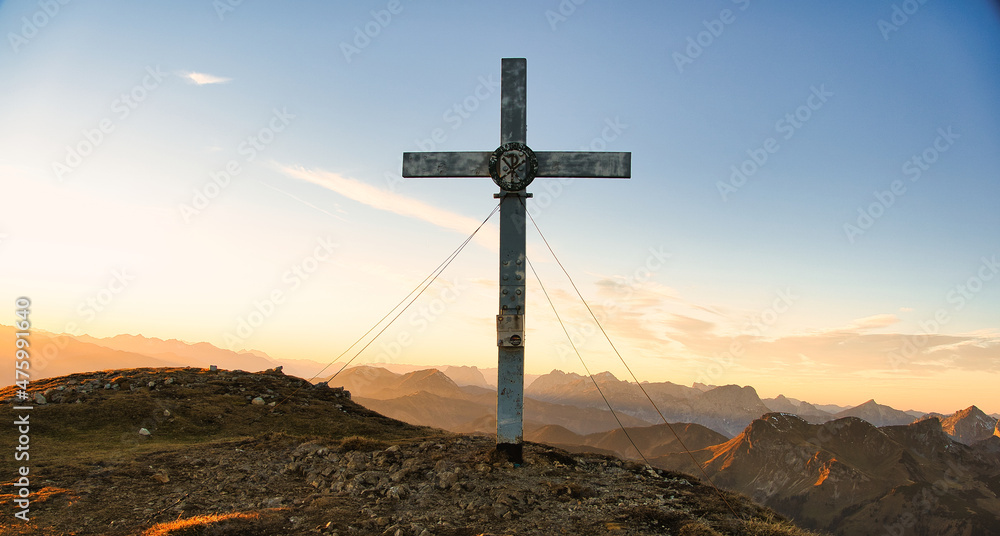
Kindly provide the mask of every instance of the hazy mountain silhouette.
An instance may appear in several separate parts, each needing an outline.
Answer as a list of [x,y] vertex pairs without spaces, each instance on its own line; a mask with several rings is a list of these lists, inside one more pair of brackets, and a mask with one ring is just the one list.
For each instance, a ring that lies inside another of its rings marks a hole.
[[916,420],[914,416],[906,412],[876,403],[874,398],[864,403],[851,409],[845,410],[835,414],[834,418],[838,419],[846,417],[856,417],[864,420],[873,425],[878,426],[903,425],[912,423]]
[[[159,358],[130,351],[118,350],[101,345],[81,341],[71,336],[51,334],[42,330],[32,330],[30,338],[31,350],[31,381],[52,377],[62,376],[74,373],[123,368],[177,366],[176,362],[167,358]],[[0,326],[0,354],[6,358],[8,363],[14,363],[15,335],[16,329],[9,326]],[[4,385],[14,384],[14,369],[12,365],[2,372]]]
[[259,371],[275,367],[279,362],[264,353],[256,350],[237,352],[220,348],[206,342],[190,343],[174,339],[165,340],[137,335],[123,334],[108,338],[95,338],[88,335],[74,336],[77,340],[110,348],[150,356],[178,366],[189,366],[205,368],[216,364],[219,368]]
[[441,369],[442,372],[454,381],[457,385],[462,386],[495,387],[495,385],[488,382],[483,372],[478,367],[472,366],[448,366]]
[[[609,372],[595,374],[593,379],[575,374],[555,371],[537,378],[525,391],[526,396],[536,399],[582,407],[600,408],[607,407],[601,392],[617,411],[640,419],[649,424],[663,423],[660,413],[669,421],[697,423],[730,437],[736,434],[755,418],[769,411],[752,387],[727,386],[715,387],[705,391],[668,382],[644,382],[643,387],[659,408],[659,414],[651,405],[642,390],[634,383],[618,379]],[[600,393],[594,385],[595,380],[600,387]]]
[[[75,373],[124,368],[159,367],[167,366],[176,367],[190,366],[207,368],[211,365],[234,370],[259,371],[275,367],[279,362],[259,351],[237,352],[219,348],[208,343],[189,343],[173,339],[165,340],[134,335],[120,335],[108,338],[97,338],[87,335],[55,334],[32,328],[30,337],[32,352],[32,379],[41,379]],[[0,355],[10,355],[12,360],[16,328],[0,325],[0,342],[3,346]],[[7,386],[13,383],[13,368],[1,378]]]
[[[496,429],[496,390],[475,386],[460,386],[436,368],[399,374],[377,367],[361,366],[350,368],[328,381],[331,386],[342,386],[353,394],[355,400],[380,413],[411,423],[422,423],[451,431],[468,433],[472,432],[493,433]],[[558,424],[581,434],[610,430],[618,427],[618,423],[607,409],[589,408],[547,402],[525,398],[525,428],[540,427],[546,424]],[[618,415],[625,426],[642,426],[648,423],[628,415]]]
[[853,406],[845,406],[833,404],[813,404],[816,408],[824,412],[834,415],[840,412],[851,408]]
[[643,457],[650,458],[677,452],[684,452],[684,447],[695,450],[725,442],[727,437],[698,424],[684,423],[672,423],[670,428],[664,424],[643,427],[617,428],[609,431],[584,435],[576,434],[562,426],[548,425],[525,434],[526,439],[555,446],[576,452],[592,451],[602,453],[611,453],[618,457],[630,459],[640,459],[635,447],[641,449]]
[[828,421],[832,418],[832,414],[826,411],[820,409],[812,404],[794,399],[786,397],[780,394],[774,398],[762,399],[762,401],[769,410],[773,412],[786,413],[794,414],[811,423],[820,423]]
[[384,400],[425,392],[446,398],[466,399],[469,395],[450,378],[436,369],[425,369],[402,374],[397,374],[378,367],[360,366],[347,369],[335,377],[327,380],[331,385],[342,386],[357,396],[373,399]]

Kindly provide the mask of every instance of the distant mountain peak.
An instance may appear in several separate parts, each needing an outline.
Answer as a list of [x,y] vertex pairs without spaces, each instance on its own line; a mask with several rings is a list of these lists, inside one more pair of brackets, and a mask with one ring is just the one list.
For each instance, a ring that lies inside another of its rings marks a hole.
[[435,368],[428,368],[404,374],[404,377],[409,376],[407,377],[421,378],[435,376],[447,377],[439,369]]
[[620,381],[614,374],[609,371],[606,371],[598,373],[592,375],[595,380],[608,381]]
[[955,416],[959,416],[963,417],[973,415],[977,415],[988,416],[983,412],[977,407],[978,406],[973,405],[966,408],[955,413]]
[[584,377],[584,376],[571,372],[565,372],[561,370],[557,369],[553,369],[553,370],[543,376],[559,377],[566,378],[579,379]]
[[912,423],[918,419],[907,413],[885,405],[878,404],[873,398],[853,408],[845,410],[834,415],[835,418],[852,417],[856,417],[864,420],[877,427],[900,425],[906,425]]
[[727,400],[735,403],[759,405],[764,406],[756,391],[752,386],[742,386],[731,384],[729,385],[720,386],[705,392],[704,396],[708,399],[723,400]]
[[442,372],[450,378],[459,386],[477,386],[487,388],[492,386],[486,379],[485,375],[478,367],[474,366],[463,365],[461,366],[448,366],[443,368]]
[[984,413],[974,405],[958,411],[951,415],[938,417],[943,430],[954,440],[968,445],[987,438],[995,434],[998,420]]

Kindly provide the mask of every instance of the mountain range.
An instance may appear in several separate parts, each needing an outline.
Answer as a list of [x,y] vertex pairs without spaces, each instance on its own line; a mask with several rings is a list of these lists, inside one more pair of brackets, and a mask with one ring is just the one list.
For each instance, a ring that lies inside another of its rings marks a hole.
[[[948,414],[914,414],[869,401],[851,408],[823,406],[780,396],[762,400],[751,386],[684,386],[667,382],[646,382],[640,387],[606,372],[591,377],[556,371],[525,380],[525,440],[557,446],[572,452],[606,454],[634,460],[646,459],[657,468],[690,472],[723,487],[748,495],[807,526],[842,534],[939,534],[987,534],[1000,532],[1000,430],[997,419],[973,406]],[[353,367],[323,379],[331,386],[344,386],[358,403],[381,414],[413,424],[470,434],[492,434],[495,430],[495,370],[458,366],[431,369],[393,364],[395,371],[373,366]],[[269,368],[283,362],[260,352],[234,352],[209,345],[126,335],[104,339],[55,335],[35,330],[32,335],[34,380],[84,370],[193,364],[245,370]],[[13,349],[14,329],[0,326],[0,346]],[[306,370],[306,379],[322,365],[297,361],[291,370]],[[610,413],[595,381],[617,413]]]
[[[378,367],[360,366],[347,369],[335,378],[326,380],[332,385],[342,386],[351,392],[354,399],[363,405],[380,413],[411,423],[419,423],[461,433],[495,433],[496,390],[472,385],[460,386],[445,374],[435,369],[415,371],[405,374],[397,374]],[[548,402],[527,398],[525,402],[525,430],[531,430],[551,424],[563,426],[579,434],[610,430],[619,426],[610,411]],[[628,426],[644,426],[648,423],[627,415],[618,416]]]
[[[591,452],[647,461],[655,467],[698,475],[722,487],[743,493],[806,526],[840,535],[903,534],[916,527],[915,534],[988,534],[1000,532],[1000,433],[998,421],[974,406],[946,415],[928,415],[920,417],[871,401],[831,414],[808,403],[780,397],[762,401],[751,387],[730,386],[693,388],[667,383],[643,385],[665,416],[682,418],[651,425],[642,390],[605,372],[591,378],[555,370],[534,380],[525,390],[525,439],[577,452]],[[459,385],[440,370],[427,370],[398,374],[375,367],[355,367],[330,380],[330,385],[344,385],[363,406],[412,424],[441,427],[458,432],[492,433],[495,429],[495,390]],[[619,428],[593,384],[596,380],[625,425]],[[737,434],[724,433],[747,420]]]
[[[549,402],[539,406],[539,416],[590,408],[600,412],[596,423],[579,426],[569,416],[547,423],[548,417],[533,419],[529,410],[527,419],[540,426],[563,423],[576,433],[586,434],[619,428],[593,384],[596,379],[626,426],[656,425],[666,421],[700,424],[729,437],[737,435],[753,420],[768,412],[792,413],[811,423],[820,423],[847,416],[857,416],[877,426],[908,424],[919,418],[939,417],[945,431],[958,441],[967,443],[991,435],[999,415],[988,415],[978,409],[966,415],[961,411],[951,416],[899,410],[870,401],[855,407],[812,404],[780,395],[774,398],[760,399],[753,387],[697,385],[689,387],[668,382],[644,382],[643,387],[658,406],[661,417],[634,383],[617,379],[610,373],[595,374],[594,379],[556,370],[544,375],[525,375],[526,397],[537,402]],[[234,352],[208,344],[130,335],[100,338],[83,335],[54,334],[35,329],[31,333],[33,351],[32,378],[45,378],[85,371],[125,368],[175,366],[217,366],[224,369],[258,371],[281,365],[287,373],[310,379],[326,364],[308,360],[277,359],[259,351]],[[456,424],[466,431],[489,431],[488,423],[476,423],[477,419],[489,418],[495,401],[485,391],[495,391],[496,368],[481,369],[473,366],[445,366],[437,369],[454,384],[441,393],[446,400],[456,393],[452,387],[465,389],[460,397],[475,403],[476,409],[466,404],[470,419]],[[12,354],[15,327],[0,325],[0,355]],[[412,394],[426,389],[401,386],[392,397],[360,391],[364,397],[385,400]],[[386,364],[379,367],[401,374],[421,371],[427,367],[398,364]],[[0,379],[5,386],[14,383],[13,369],[8,369]],[[962,424],[971,418],[976,424]],[[391,402],[382,402],[383,407],[392,406]]]
[[725,442],[688,453],[672,453],[651,460],[654,466],[707,475],[715,484],[744,493],[792,518],[803,527],[824,529],[842,535],[871,534],[904,534],[916,527],[914,534],[997,534],[1000,526],[1000,437],[992,436],[967,446],[950,438],[937,418],[922,419],[910,424],[878,427],[857,417],[844,417],[822,424],[811,424],[791,414],[771,413],[753,421],[741,434]]

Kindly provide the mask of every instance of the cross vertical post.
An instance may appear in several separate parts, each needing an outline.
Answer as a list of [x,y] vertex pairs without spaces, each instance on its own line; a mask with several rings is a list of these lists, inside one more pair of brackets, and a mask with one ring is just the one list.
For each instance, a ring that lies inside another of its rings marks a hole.
[[[524,354],[523,337],[525,313],[526,245],[526,208],[524,200],[527,196],[523,188],[517,191],[505,191],[496,195],[501,199],[500,218],[499,285],[499,313],[497,319],[498,357],[497,448],[515,463],[521,463],[523,434],[523,396]],[[511,143],[526,144],[526,59],[502,59],[501,94],[501,146]],[[510,337],[522,337],[512,341]]]
[[497,317],[498,376],[497,397],[497,451],[505,454],[509,461],[519,465],[523,459],[523,383],[525,350],[526,254],[526,200],[532,196],[525,189],[537,177],[614,178],[631,178],[631,152],[574,152],[552,151],[535,153],[526,144],[526,60],[522,58],[503,58],[501,68],[501,145],[492,152],[475,151],[457,152],[407,152],[403,154],[402,176],[409,178],[452,177],[491,177],[502,191],[493,195],[500,200],[499,307]]

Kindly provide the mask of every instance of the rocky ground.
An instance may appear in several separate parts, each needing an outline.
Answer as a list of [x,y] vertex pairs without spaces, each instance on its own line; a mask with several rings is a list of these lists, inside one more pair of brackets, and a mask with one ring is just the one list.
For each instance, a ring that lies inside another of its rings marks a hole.
[[[686,475],[658,470],[596,454],[573,454],[543,445],[526,444],[524,464],[516,466],[497,456],[490,437],[454,435],[391,421],[352,403],[347,393],[309,385],[275,371],[258,374],[180,369],[150,369],[59,378],[35,389],[48,399],[32,411],[34,457],[31,522],[13,519],[11,481],[4,483],[2,534],[101,535],[268,535],[272,534],[403,535],[556,534],[807,535],[741,495],[718,491]],[[0,391],[4,421],[13,414],[10,388]],[[65,391],[79,385],[90,385],[83,397]],[[3,474],[15,475],[14,465],[4,461]]]

